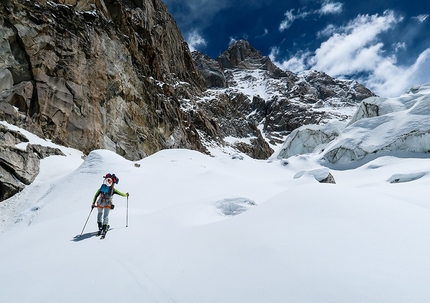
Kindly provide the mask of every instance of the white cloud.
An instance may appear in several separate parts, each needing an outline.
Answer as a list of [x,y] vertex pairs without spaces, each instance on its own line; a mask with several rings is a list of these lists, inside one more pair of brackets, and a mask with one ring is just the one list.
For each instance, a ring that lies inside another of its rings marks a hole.
[[428,72],[428,66],[430,66],[430,47],[420,54],[416,61],[410,66],[397,66],[388,60],[382,60],[375,68],[373,72],[368,79],[364,79],[363,83],[370,89],[380,93],[383,96],[392,97],[397,96],[413,85],[418,84],[422,84],[430,81],[430,78]]
[[321,10],[320,8],[319,13],[323,15],[330,14],[337,14],[342,12],[343,3],[337,2],[325,1],[322,5]]
[[427,14],[422,14],[414,17],[413,18],[418,20],[419,22],[423,22],[430,16]]
[[289,59],[281,62],[277,62],[276,59],[279,55],[279,47],[272,47],[270,52],[269,57],[274,63],[275,64],[282,69],[285,70],[291,71],[297,73],[302,71],[308,69],[307,61],[308,61],[310,56],[312,55],[310,52],[306,51],[296,54],[296,56],[292,57]]
[[206,40],[199,34],[197,30],[193,29],[187,34],[185,39],[187,42],[191,51],[195,51],[196,50],[200,47],[205,47],[207,44]]
[[[385,46],[380,38],[381,34],[388,32],[404,20],[400,17],[396,17],[393,11],[387,11],[382,15],[360,15],[346,25],[341,27],[329,26],[319,33],[320,37],[326,36],[328,37],[314,53],[300,51],[292,57],[280,62],[275,62],[279,52],[272,49],[271,57],[276,64],[283,68],[296,72],[313,69],[325,72],[333,77],[342,78],[356,79],[379,95],[388,97],[397,96],[410,86],[414,84],[420,84],[430,81],[430,75],[427,70],[430,65],[430,48],[423,51],[412,66],[403,66],[398,64],[395,52],[408,46],[402,41],[393,46],[393,53],[390,54],[383,50]],[[353,78],[361,75],[359,79]]]
[[284,15],[285,15],[285,19],[283,20],[279,26],[279,30],[282,32],[286,29],[288,29],[298,17],[299,16],[293,15],[294,9],[290,9],[292,10],[286,12]]
[[375,15],[371,16],[367,15],[361,15],[343,27],[339,27],[335,33],[316,50],[313,59],[312,68],[324,71],[333,76],[341,76],[363,71],[368,71],[374,68],[374,64],[381,60],[381,50],[383,46],[378,40],[377,36],[394,26],[398,21],[395,17],[393,12],[387,12],[381,16]]
[[396,43],[394,47],[396,52],[398,52],[400,50],[405,50],[406,48],[406,43],[404,42],[400,42]]
[[280,33],[287,29],[291,27],[295,20],[300,19],[304,19],[310,15],[320,15],[337,14],[342,12],[343,3],[337,2],[328,1],[324,1],[321,6],[321,8],[317,10],[303,11],[298,10],[297,14],[294,14],[295,9],[292,9],[284,13],[285,19],[280,23],[279,27]]
[[331,24],[329,24],[322,30],[316,33],[318,39],[319,38],[328,37],[332,35],[337,31],[337,27],[335,25]]

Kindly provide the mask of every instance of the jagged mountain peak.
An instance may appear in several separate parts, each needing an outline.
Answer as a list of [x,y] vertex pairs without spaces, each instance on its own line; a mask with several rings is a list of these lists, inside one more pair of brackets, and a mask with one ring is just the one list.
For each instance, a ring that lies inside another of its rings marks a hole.
[[263,56],[261,52],[253,47],[248,41],[244,40],[238,40],[229,46],[216,60],[220,64],[221,68],[226,69],[234,69],[234,68],[250,70],[254,69],[258,69],[265,70],[269,73],[271,77],[277,78],[286,76],[286,73],[273,64],[272,60],[267,56]]
[[260,51],[251,46],[249,42],[245,40],[238,40],[229,46],[228,49],[223,52],[216,60],[220,63],[223,68],[229,68],[238,67],[242,64],[248,61],[260,61],[263,57]]
[[[333,119],[344,120],[351,118],[360,101],[375,94],[357,82],[335,79],[324,73],[313,70],[297,74],[287,71],[283,71],[272,63],[269,57],[263,55],[245,40],[239,40],[233,44],[215,60],[201,53],[194,52],[193,57],[196,66],[205,79],[209,88],[204,94],[203,101],[199,102],[199,106],[212,114],[213,118],[217,123],[224,138],[230,138],[229,144],[240,150],[245,151],[243,142],[252,137],[263,136],[264,140],[274,149],[284,140],[285,136],[298,127],[308,124],[324,124]],[[245,127],[246,123],[253,125],[256,129]],[[266,155],[269,150],[264,148]]]

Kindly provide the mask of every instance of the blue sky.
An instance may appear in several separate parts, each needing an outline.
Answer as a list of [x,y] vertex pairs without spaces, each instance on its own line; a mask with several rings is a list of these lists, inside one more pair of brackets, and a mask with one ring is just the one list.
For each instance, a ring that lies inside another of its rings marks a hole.
[[183,36],[192,50],[198,50],[215,59],[235,40],[246,39],[264,55],[268,55],[282,69],[297,72],[312,69],[325,72],[335,78],[357,80],[381,96],[396,97],[412,85],[430,82],[430,0],[374,0],[370,1],[300,0],[252,0],[242,1],[220,0],[163,0],[178,24]]

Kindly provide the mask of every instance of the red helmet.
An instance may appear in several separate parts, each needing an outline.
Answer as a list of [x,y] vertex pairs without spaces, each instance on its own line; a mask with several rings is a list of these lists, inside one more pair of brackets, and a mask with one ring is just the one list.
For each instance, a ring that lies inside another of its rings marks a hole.
[[114,175],[116,174],[111,174],[109,173],[105,175],[104,178],[107,179],[105,178],[110,178],[112,182],[112,184],[115,183],[113,184],[118,184],[119,180],[119,178]]

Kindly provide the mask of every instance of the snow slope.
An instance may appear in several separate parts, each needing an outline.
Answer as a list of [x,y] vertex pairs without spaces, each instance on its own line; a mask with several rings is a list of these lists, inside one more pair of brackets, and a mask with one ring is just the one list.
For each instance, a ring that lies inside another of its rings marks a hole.
[[[297,156],[285,161],[259,161],[243,156],[243,160],[223,154],[211,157],[190,150],[165,150],[137,162],[131,162],[111,152],[103,150],[94,151],[83,160],[79,152],[64,148],[68,157],[54,156],[42,160],[41,172],[32,185],[28,186],[19,194],[0,204],[0,298],[1,302],[129,302],[217,303],[222,302],[295,302],[428,302],[430,279],[430,203],[427,198],[430,168],[430,158],[409,158],[381,157],[350,170],[330,170],[338,184],[319,184],[310,173],[294,178],[301,171],[310,172],[322,168],[316,155]],[[115,208],[109,217],[112,228],[104,241],[92,236],[96,228],[96,212],[89,212],[92,198],[102,181],[102,176],[108,172],[116,174],[120,179],[117,189],[130,193],[128,204],[128,227],[126,227],[127,199],[119,196],[114,197]],[[89,220],[81,238],[80,233],[89,214]],[[28,134],[30,141],[38,139]]]

